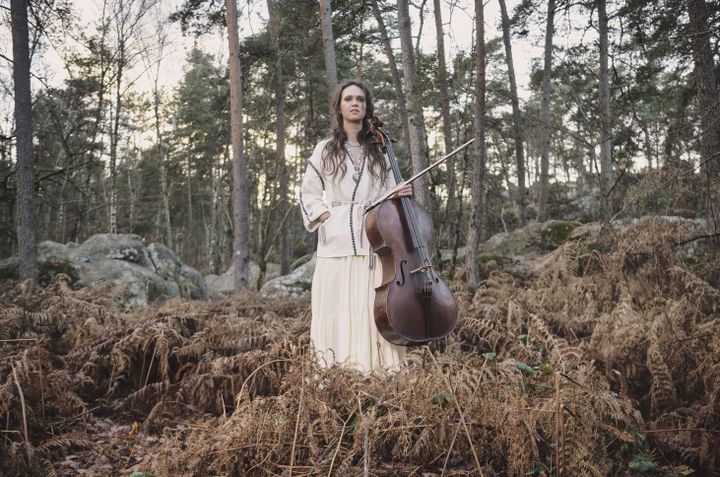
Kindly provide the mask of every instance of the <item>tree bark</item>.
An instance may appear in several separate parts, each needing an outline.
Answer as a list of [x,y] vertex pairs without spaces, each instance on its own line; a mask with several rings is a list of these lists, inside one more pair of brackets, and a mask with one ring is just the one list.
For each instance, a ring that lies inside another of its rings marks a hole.
[[525,171],[524,142],[521,125],[521,119],[512,51],[509,20],[505,0],[499,0],[501,12],[503,35],[509,79],[509,83],[513,115],[513,127],[515,147],[515,152],[517,176],[517,196],[516,200],[518,208],[518,215],[519,225],[524,226],[527,222],[527,209],[525,179]]
[[[280,198],[279,209],[281,219],[289,207],[288,194],[288,173],[285,155],[286,130],[285,103],[286,90],[283,72],[282,52],[280,46],[279,20],[275,0],[267,0],[272,45],[275,55],[275,98],[276,120],[276,148],[279,182],[279,194]],[[281,234],[280,252],[281,260],[281,273],[286,276],[290,271],[290,237],[287,230]],[[278,222],[278,226],[282,226],[282,222]]]
[[601,216],[604,221],[608,221],[612,214],[612,207],[611,192],[613,188],[612,149],[612,142],[610,108],[609,75],[608,70],[608,21],[606,9],[606,0],[598,0],[599,36],[600,58],[599,81],[599,93],[601,124],[601,158],[600,162],[602,179],[601,180]]
[[372,0],[371,5],[378,27],[386,56],[388,60],[388,64],[392,79],[396,95],[396,99],[402,120],[402,125],[404,134],[404,138],[408,141],[410,136],[409,129],[409,121],[408,117],[407,106],[397,65],[385,24],[377,2],[377,0]]
[[337,77],[333,32],[332,25],[332,17],[330,0],[320,0],[320,8],[322,32],[325,60],[327,83],[328,89],[330,120],[333,128],[337,126],[336,121],[336,117],[332,101],[332,96],[338,82]]
[[473,171],[472,202],[466,249],[466,268],[468,284],[475,289],[480,281],[477,259],[475,252],[485,232],[486,213],[485,208],[485,161],[486,157],[485,142],[485,132],[486,86],[485,82],[486,58],[484,35],[484,9],[483,0],[475,0],[476,44],[475,61],[476,65],[475,96],[475,116],[474,131],[475,141],[474,145],[475,159]]
[[233,248],[234,284],[236,294],[249,289],[249,213],[247,197],[247,167],[243,149],[242,88],[239,39],[238,33],[236,0],[226,0],[226,19],[228,32],[231,112],[231,132],[233,156],[233,215],[234,235]]
[[[419,94],[416,90],[416,68],[411,33],[411,24],[409,13],[408,0],[398,0],[398,9],[399,29],[403,62],[403,82],[405,88],[409,122],[409,145],[413,174],[418,173],[428,165],[428,160],[424,145],[425,141],[423,132],[424,124]],[[427,194],[429,182],[426,175],[415,181],[413,190],[414,198],[423,204],[428,205]]]
[[555,0],[548,0],[544,58],[543,82],[542,91],[541,114],[541,161],[540,182],[537,209],[537,220],[541,222],[547,220],[547,207],[549,183],[549,147],[551,135],[550,122],[550,106],[551,84],[553,40],[554,28]]
[[[704,0],[688,0],[688,10],[690,21],[691,38],[695,68],[696,86],[699,107],[700,125],[700,158],[701,168],[704,178],[706,194],[705,203],[708,223],[712,225],[714,231],[718,232],[718,215],[720,211],[720,203],[718,190],[720,175],[720,106],[718,102],[717,80],[715,76],[715,68],[708,24],[708,17],[706,5]],[[715,242],[716,250],[718,247],[718,238]]]
[[[444,33],[440,0],[433,0],[435,22],[437,43],[438,67],[438,78],[440,94],[442,123],[445,153],[447,154],[453,150],[452,134],[452,129],[449,100],[447,89],[447,75],[444,45]],[[447,218],[446,222],[445,233],[448,247],[453,248],[454,229],[458,222],[455,218],[456,211],[455,196],[456,181],[455,174],[455,161],[454,157],[447,160],[447,195],[448,195],[445,218]]]
[[33,160],[31,92],[30,71],[29,37],[27,13],[28,0],[11,0],[11,12],[13,55],[13,67],[15,114],[17,145],[17,214],[16,223],[19,257],[19,276],[21,280],[29,279],[36,284],[38,280],[37,252],[34,213],[34,197],[35,181]]
[[160,109],[160,91],[158,83],[166,38],[164,34],[162,22],[158,22],[158,37],[157,41],[158,45],[158,51],[155,75],[153,81],[153,99],[154,121],[157,145],[157,158],[160,170],[161,202],[161,214],[164,231],[164,239],[165,243],[171,250],[175,250],[172,231],[172,227],[170,214],[169,195],[167,180],[167,157],[165,144],[160,125],[161,124]]

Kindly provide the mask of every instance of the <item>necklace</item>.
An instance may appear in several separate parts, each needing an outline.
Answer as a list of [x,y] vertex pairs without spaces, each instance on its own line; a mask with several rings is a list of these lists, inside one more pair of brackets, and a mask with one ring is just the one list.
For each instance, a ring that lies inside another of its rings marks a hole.
[[350,161],[353,168],[353,173],[352,177],[355,183],[359,182],[361,173],[364,168],[366,155],[363,155],[361,163],[359,167],[358,166],[355,159],[352,154],[350,147],[350,145],[346,143],[346,153]]
[[361,147],[361,144],[358,142],[352,142],[348,140],[345,141],[345,142],[347,146],[355,148]]

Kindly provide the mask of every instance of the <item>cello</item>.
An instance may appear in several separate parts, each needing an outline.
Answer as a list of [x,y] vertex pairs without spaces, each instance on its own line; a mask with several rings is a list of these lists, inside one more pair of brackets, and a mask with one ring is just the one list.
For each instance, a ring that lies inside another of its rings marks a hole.
[[[447,283],[436,273],[430,257],[430,250],[433,228],[431,215],[419,202],[406,196],[390,198],[391,193],[365,209],[365,227],[372,251],[378,255],[382,268],[382,282],[376,289],[374,305],[374,321],[379,332],[388,341],[397,345],[416,344],[439,339],[452,332],[457,322],[458,311],[457,304]],[[392,149],[391,138],[381,127],[383,123],[374,115],[370,120],[370,135],[373,143],[377,144],[387,157],[397,184],[403,182],[398,162]],[[458,152],[463,147],[446,156],[443,160]]]

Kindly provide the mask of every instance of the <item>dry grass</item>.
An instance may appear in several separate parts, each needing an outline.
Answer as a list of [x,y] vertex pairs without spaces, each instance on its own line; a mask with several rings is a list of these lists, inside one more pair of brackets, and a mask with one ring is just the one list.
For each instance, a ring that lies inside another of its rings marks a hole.
[[683,222],[648,220],[626,229],[609,228],[585,235],[526,265],[523,275],[494,272],[474,294],[457,284],[462,320],[456,332],[440,343],[411,350],[405,366],[393,372],[364,375],[343,367],[319,368],[308,343],[309,309],[307,302],[269,300],[253,294],[218,303],[172,302],[133,314],[121,313],[114,289],[74,292],[61,280],[33,295],[21,284],[0,283],[0,417],[0,472],[9,475],[78,475],[78,467],[100,475],[126,475],[132,470],[148,470],[159,476],[332,475],[484,475],[634,475],[631,467],[654,466],[653,475],[714,475],[720,467],[716,451],[720,446],[720,340],[717,335],[720,291],[699,277],[714,264],[689,267],[678,244],[689,238]]

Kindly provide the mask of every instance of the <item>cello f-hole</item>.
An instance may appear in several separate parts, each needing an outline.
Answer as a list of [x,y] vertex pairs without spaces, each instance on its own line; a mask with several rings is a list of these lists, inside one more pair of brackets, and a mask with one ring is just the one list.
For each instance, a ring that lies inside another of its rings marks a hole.
[[395,283],[399,286],[403,286],[404,285],[406,280],[405,277],[404,265],[407,263],[407,260],[402,260],[400,263],[400,273],[402,281],[398,281]]

